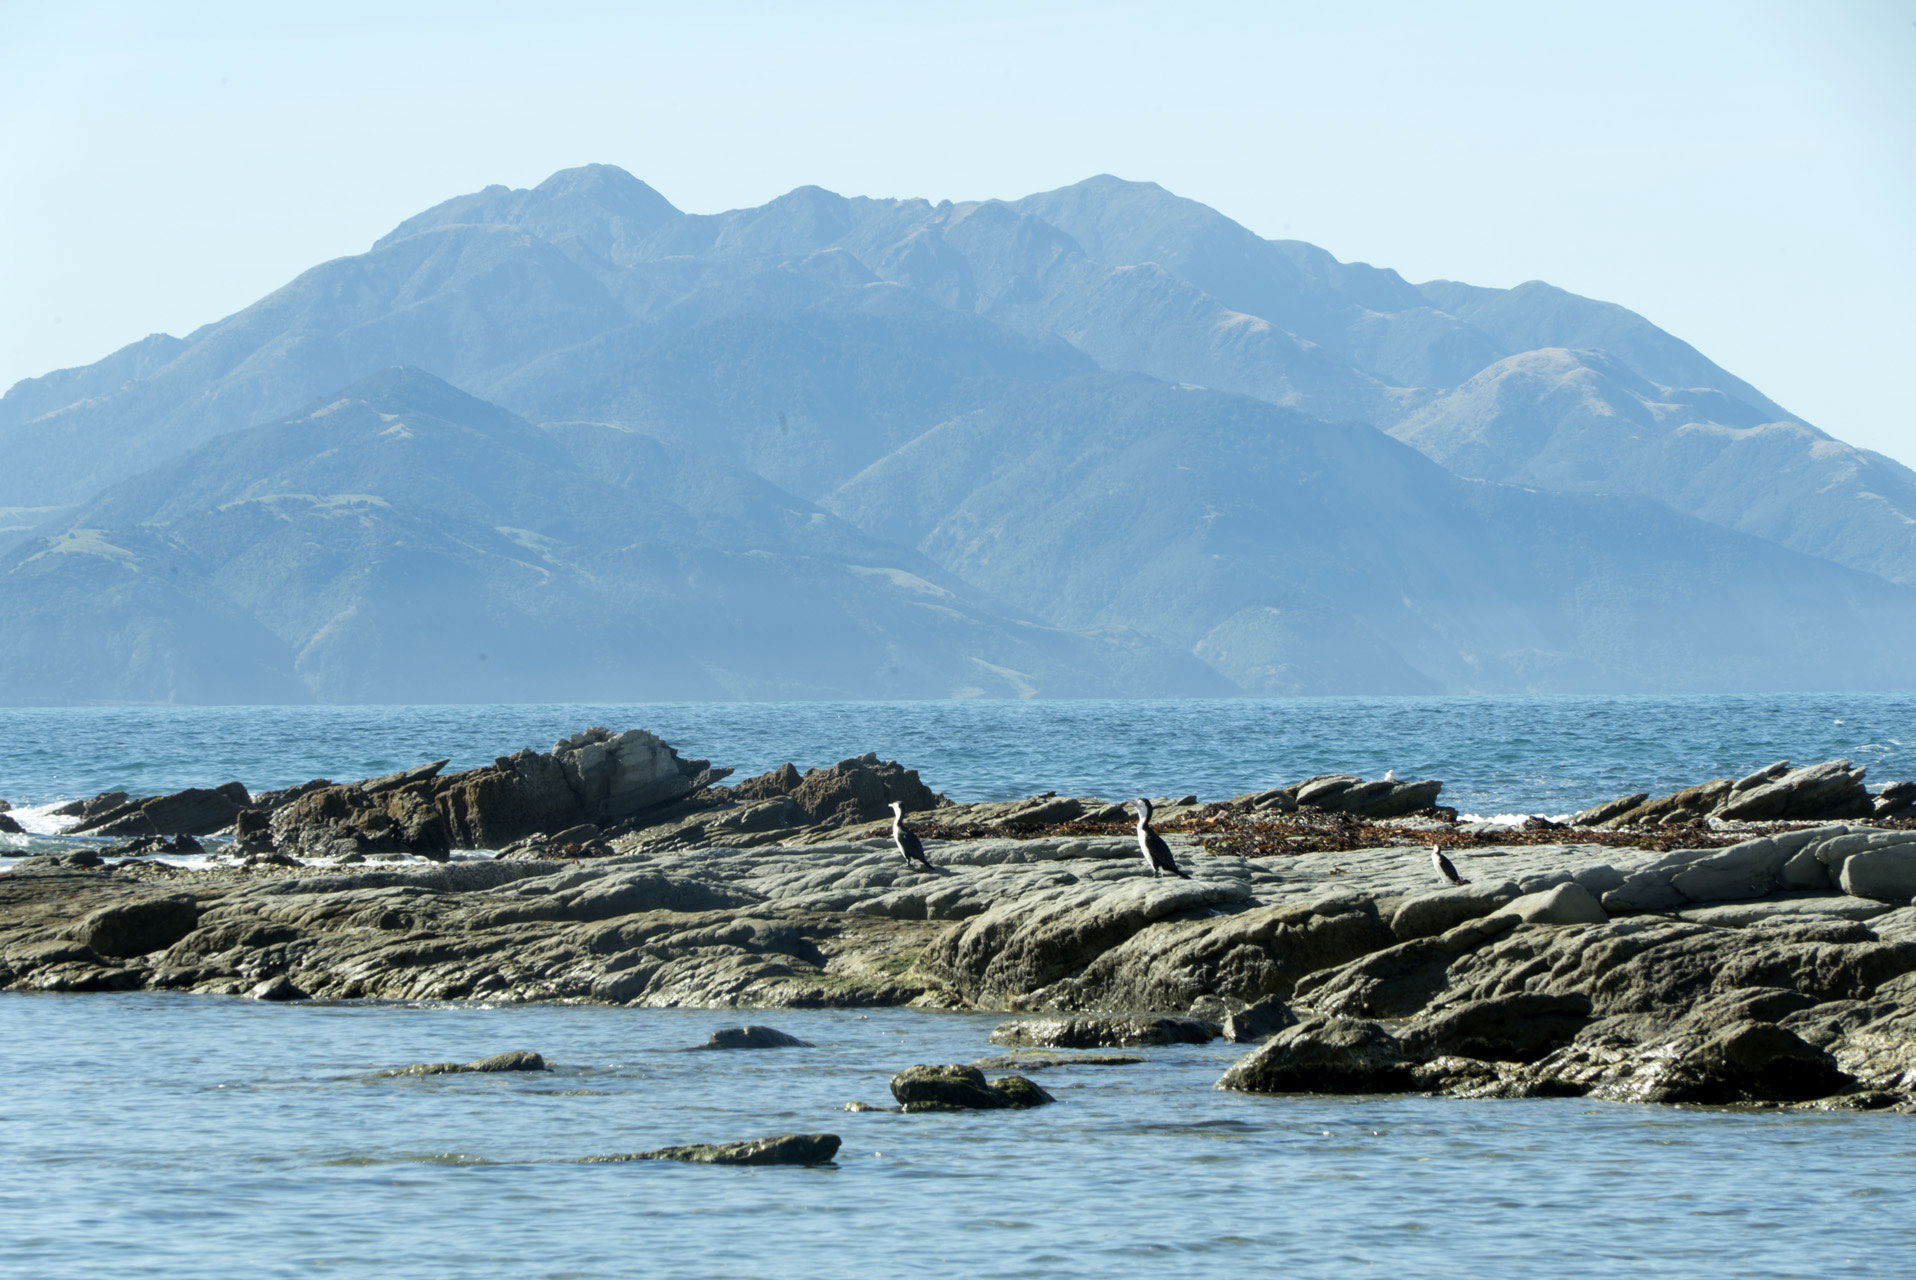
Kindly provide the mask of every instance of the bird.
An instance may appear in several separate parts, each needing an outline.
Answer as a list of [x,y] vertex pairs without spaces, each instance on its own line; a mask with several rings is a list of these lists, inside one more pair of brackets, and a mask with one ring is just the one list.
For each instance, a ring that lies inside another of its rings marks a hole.
[[920,838],[904,824],[902,802],[889,802],[894,815],[891,835],[895,844],[908,865],[918,865],[928,870],[933,868],[925,855]]
[[1151,802],[1141,797],[1135,800],[1138,817],[1137,834],[1141,851],[1147,866],[1155,879],[1165,871],[1181,878],[1189,879],[1189,875],[1178,867],[1166,842],[1149,825],[1152,809]]
[[1442,851],[1441,845],[1433,843],[1430,847],[1432,863],[1439,875],[1453,885],[1462,885],[1469,882],[1460,876],[1452,862]]
[[1386,782],[1396,782],[1397,780],[1394,768],[1387,770],[1382,780]]

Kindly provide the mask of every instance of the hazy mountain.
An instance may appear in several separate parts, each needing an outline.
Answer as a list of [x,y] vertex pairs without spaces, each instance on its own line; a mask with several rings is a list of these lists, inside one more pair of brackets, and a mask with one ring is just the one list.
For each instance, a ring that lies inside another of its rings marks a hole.
[[1645,500],[1565,496],[1459,479],[1371,428],[1335,426],[1241,398],[1100,373],[946,422],[851,480],[828,504],[871,533],[916,546],[954,572],[1062,627],[1127,626],[1189,648],[1246,690],[1258,693],[1681,690],[1799,687],[1906,688],[1915,592],[1677,514]]
[[[233,434],[109,490],[58,530],[0,558],[0,700],[122,698],[440,701],[615,698],[1112,693],[1131,681],[1174,692],[1221,692],[1229,687],[1195,660],[1140,640],[1074,637],[1010,618],[918,556],[886,546],[768,483],[628,431],[585,423],[541,429],[413,369],[384,372],[291,419]],[[100,631],[81,651],[56,643],[63,634]]]
[[1504,359],[1399,422],[1391,432],[1459,474],[1561,491],[1643,494],[1716,523],[1905,584],[1916,584],[1916,473],[1878,454],[1846,445],[1800,422],[1770,418],[1767,409],[1707,388],[1675,388],[1650,382],[1622,362],[1600,352],[1552,349]]
[[[93,618],[102,647],[0,677],[23,696],[266,697],[286,679],[324,698],[689,696],[992,691],[1793,687],[1905,684],[1907,583],[1916,582],[1916,472],[1828,438],[1637,314],[1533,282],[1507,291],[1403,278],[1298,242],[1265,240],[1202,204],[1108,175],[1013,202],[848,198],[807,186],[753,209],[687,215],[623,170],[589,165],[523,191],[491,186],[412,217],[366,253],[318,265],[264,300],[181,339],[156,334],[91,366],[18,383],[0,403],[0,571],[18,594],[0,601],[0,653],[56,636],[49,610]],[[188,651],[198,616],[217,620],[220,659]],[[1465,482],[1362,423],[1389,430],[1458,474],[1547,490]],[[469,392],[384,372],[415,365]],[[133,603],[154,625],[113,629]]]

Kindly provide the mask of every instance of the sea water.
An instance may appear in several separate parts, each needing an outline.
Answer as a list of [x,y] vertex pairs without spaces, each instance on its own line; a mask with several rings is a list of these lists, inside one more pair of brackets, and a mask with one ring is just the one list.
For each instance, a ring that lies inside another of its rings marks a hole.
[[[743,1012],[348,1002],[280,1005],[176,993],[0,996],[0,1276],[525,1277],[1189,1276],[1193,1274],[1812,1277],[1916,1275],[1916,1116],[1643,1107],[1573,1100],[1251,1097],[1213,1088],[1239,1045],[1140,1049],[1144,1064],[1034,1072],[1059,1103],[1028,1112],[914,1116],[842,1110],[847,1102],[888,1103],[886,1080],[903,1067],[987,1056],[994,1016],[900,1010]],[[1878,782],[1916,774],[1916,697],[1806,695],[1756,698],[1319,699],[1295,701],[392,707],[0,709],[0,796],[32,808],[114,787],[143,794],[237,778],[255,788],[371,775],[446,756],[461,768],[595,724],[650,727],[683,751],[752,774],[789,759],[808,767],[872,749],[918,768],[931,786],[963,801],[1032,793],[1231,795],[1322,771],[1443,777],[1445,801],[1467,811],[1560,813],[1630,790],[1660,791],[1769,764],[1849,756]],[[835,1167],[819,1170],[577,1162],[671,1144],[824,1131],[845,1139]],[[383,1069],[524,1048],[543,1052],[556,1069],[540,1075],[391,1077]],[[713,1030],[754,1018],[812,1042],[804,1049],[688,1053]]]
[[[1572,1100],[1474,1101],[1413,1097],[1262,1097],[1215,1090],[1214,1081],[1243,1048],[1222,1044],[1141,1049],[1142,1065],[1076,1067],[1031,1073],[1058,1101],[1032,1111],[917,1115],[845,1111],[848,1101],[888,1104],[888,1076],[915,1063],[966,1062],[988,1054],[993,1016],[912,1011],[776,1011],[751,1016],[810,1042],[808,1049],[688,1052],[738,1012],[555,1006],[260,1004],[236,998],[132,993],[0,996],[0,1038],[8,1066],[0,1110],[0,1273],[10,1277],[514,1277],[1187,1277],[1195,1275],[1824,1277],[1909,1275],[1916,1252],[1916,1117],[1663,1108]],[[818,1169],[579,1163],[584,1157],[793,1132],[835,1132],[844,1140],[834,1167]],[[378,1072],[420,1061],[461,1061],[512,1048],[543,1052],[551,1073],[393,1077]]]

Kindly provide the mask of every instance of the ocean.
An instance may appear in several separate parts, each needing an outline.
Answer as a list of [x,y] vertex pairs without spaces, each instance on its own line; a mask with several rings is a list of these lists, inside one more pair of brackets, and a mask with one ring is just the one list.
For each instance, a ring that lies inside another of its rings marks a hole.
[[[1660,1108],[1570,1100],[1258,1097],[1216,1091],[1214,1080],[1244,1048],[1222,1043],[1140,1050],[1144,1064],[1037,1072],[1059,1103],[1027,1112],[911,1116],[843,1110],[848,1102],[888,1103],[886,1080],[905,1066],[985,1057],[996,1016],[907,1010],[746,1012],[539,1005],[325,1003],[281,1005],[179,993],[1,994],[0,1277],[525,1277],[1186,1276],[1198,1272],[1331,1276],[1478,1275],[1825,1277],[1907,1275],[1916,1252],[1916,1116]],[[1444,802],[1474,813],[1563,813],[1628,790],[1667,790],[1785,759],[1867,762],[1872,784],[1916,774],[1916,696],[1805,695],[1799,697],[1338,699],[1284,701],[388,707],[0,709],[0,793],[44,829],[47,805],[113,787],[147,793],[238,779],[255,788],[367,776],[447,755],[460,768],[594,724],[651,728],[683,751],[752,774],[791,759],[805,768],[869,750],[916,767],[931,786],[963,801],[1032,793],[1230,795],[1324,771],[1444,778]],[[833,1132],[845,1139],[835,1167],[815,1169],[578,1163],[583,1157],[790,1132]],[[514,1049],[541,1051],[555,1068],[542,1075],[388,1077],[381,1070]],[[684,1053],[715,1029],[751,1020],[801,1036],[810,1049]]]

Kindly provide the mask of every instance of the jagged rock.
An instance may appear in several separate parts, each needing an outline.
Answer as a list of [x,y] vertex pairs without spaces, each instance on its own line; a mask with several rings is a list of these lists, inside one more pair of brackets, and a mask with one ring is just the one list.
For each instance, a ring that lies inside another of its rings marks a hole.
[[770,772],[742,780],[727,789],[731,797],[740,801],[765,800],[789,795],[798,789],[803,779],[793,763],[787,762]]
[[241,810],[251,805],[251,798],[242,783],[230,782],[214,789],[190,788],[172,794],[127,802],[100,812],[82,815],[81,820],[68,834],[114,836],[211,834],[230,825]]
[[1873,802],[1871,817],[1877,819],[1904,817],[1916,813],[1916,781],[1901,781],[1887,784],[1880,789]]
[[696,1047],[702,1049],[759,1049],[783,1047],[812,1047],[806,1041],[769,1027],[749,1024],[742,1027],[721,1029],[713,1032],[706,1044]]
[[128,793],[122,790],[103,792],[91,798],[66,803],[50,811],[53,816],[77,818],[84,822],[129,804],[132,799]]
[[618,735],[597,726],[558,742],[550,754],[526,750],[495,760],[493,766],[442,776],[443,760],[354,784],[312,786],[272,810],[271,831],[275,845],[304,856],[339,856],[350,853],[407,852],[443,861],[455,847],[503,849],[530,836],[622,821],[639,812],[680,798],[730,772],[713,769],[707,760],[684,760],[653,734],[637,728]]
[[895,761],[881,761],[874,752],[846,759],[828,769],[810,769],[789,796],[811,822],[846,825],[890,817],[890,802],[899,801],[906,812],[930,809],[937,805],[937,796],[921,782],[915,769],[907,769]]
[[1377,1023],[1337,1017],[1312,1016],[1278,1032],[1260,1048],[1228,1069],[1217,1083],[1220,1088],[1259,1093],[1292,1093],[1301,1092],[1343,1094],[1403,1092],[1415,1087],[1408,1062],[1397,1039]]
[[24,834],[23,828],[10,816],[5,811],[0,811],[0,834]]
[[1241,1043],[1261,1041],[1297,1022],[1299,1018],[1281,998],[1273,996],[1231,1013],[1225,1018],[1222,1037],[1228,1041]]
[[378,1073],[384,1076],[427,1076],[447,1074],[525,1072],[550,1070],[540,1053],[529,1051],[507,1051],[462,1064],[448,1062],[415,1064]]
[[1001,1023],[989,1036],[993,1043],[1014,1047],[1101,1048],[1207,1043],[1217,1035],[1213,1025],[1190,1018],[1148,1018],[1105,1015],[1055,1019],[1027,1019]]
[[1635,809],[1650,799],[1650,792],[1637,792],[1588,808],[1577,813],[1571,818],[1571,825],[1581,827],[1595,827],[1609,822]]
[[1863,784],[1866,768],[1852,766],[1848,759],[1837,759],[1789,771],[1734,794],[1716,810],[1716,815],[1727,820],[1744,821],[1779,820],[1824,820],[1868,816],[1873,804]]
[[833,1162],[842,1142],[836,1134],[792,1134],[742,1142],[672,1146],[638,1154],[588,1157],[582,1163],[608,1163],[659,1160],[722,1165],[779,1165],[816,1166]]
[[71,937],[100,955],[112,957],[135,957],[166,949],[193,931],[198,923],[199,905],[193,898],[182,895],[145,898],[96,910],[85,917],[74,927]]

